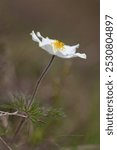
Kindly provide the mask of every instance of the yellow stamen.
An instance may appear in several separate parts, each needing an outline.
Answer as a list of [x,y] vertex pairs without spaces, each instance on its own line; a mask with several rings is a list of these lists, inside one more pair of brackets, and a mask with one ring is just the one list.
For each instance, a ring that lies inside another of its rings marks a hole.
[[56,40],[53,42],[53,44],[55,49],[62,50],[64,49],[64,43],[60,41]]

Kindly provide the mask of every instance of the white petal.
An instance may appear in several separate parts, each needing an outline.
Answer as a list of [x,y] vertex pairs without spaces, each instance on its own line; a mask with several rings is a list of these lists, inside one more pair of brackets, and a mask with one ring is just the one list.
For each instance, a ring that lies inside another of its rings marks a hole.
[[49,53],[53,55],[56,53],[54,53],[51,43],[55,40],[52,40],[48,38],[44,38],[40,33],[41,32],[37,32],[37,36],[33,30],[30,34],[32,36],[32,40],[36,42],[38,42],[40,47],[45,50]]
[[39,45],[41,41],[39,39],[36,35],[34,31],[33,31],[29,34],[32,36],[32,40],[39,43]]
[[79,48],[79,44],[72,46],[65,45],[63,50],[61,50],[61,53],[63,53],[63,55],[71,55],[76,53],[76,49]]
[[42,39],[41,44],[40,42],[40,47],[49,53],[53,55],[55,54],[54,49],[53,51],[52,43],[54,40],[47,38],[49,37],[45,38],[39,33],[41,32],[37,32],[37,36]]
[[59,51],[55,54],[59,57],[64,58],[68,58],[79,57],[85,59],[87,58],[85,57],[87,57],[85,53],[77,53],[73,54],[63,55],[64,54]]
[[66,46],[65,44],[63,49],[55,49],[54,45],[52,44],[56,41],[52,39],[47,38],[49,37],[44,38],[40,33],[41,32],[37,32],[37,33],[36,35],[34,31],[32,31],[31,36],[32,36],[32,40],[39,43],[39,46],[50,54],[53,55],[55,55],[62,58],[68,58],[79,57],[85,59],[87,58],[85,57],[87,57],[85,53],[76,53],[76,49],[79,48],[79,44],[71,46],[67,45]]
[[74,57],[79,57],[84,59],[88,58],[87,57],[85,53],[76,53],[75,52]]
[[55,55],[55,51],[54,53],[52,46],[49,44],[44,44],[42,47],[41,45],[42,49],[43,49],[52,55]]
[[45,38],[39,33],[41,32],[37,32],[37,36],[40,38]]

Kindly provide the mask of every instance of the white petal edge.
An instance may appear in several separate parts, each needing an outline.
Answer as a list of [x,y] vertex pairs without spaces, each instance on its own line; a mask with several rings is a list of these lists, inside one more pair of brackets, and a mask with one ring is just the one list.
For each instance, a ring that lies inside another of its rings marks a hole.
[[30,34],[32,36],[32,40],[39,43],[40,45],[41,42],[33,30]]
[[43,39],[44,38],[39,31],[38,33],[37,31],[37,35],[38,37]]
[[61,58],[66,58],[66,59],[70,58],[79,57],[84,59],[88,58],[87,57],[85,53],[77,53],[69,55],[63,55],[62,53],[58,52],[57,51],[56,56],[57,56]]
[[87,55],[84,53],[76,53],[75,52],[74,57],[79,57],[85,59],[87,59]]

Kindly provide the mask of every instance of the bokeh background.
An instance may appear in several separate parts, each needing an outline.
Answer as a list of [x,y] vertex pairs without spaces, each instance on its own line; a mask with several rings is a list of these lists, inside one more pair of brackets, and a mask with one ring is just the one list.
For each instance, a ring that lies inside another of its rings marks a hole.
[[39,48],[37,43],[33,42],[29,33],[33,30],[40,31],[43,36],[60,40],[69,45],[80,44],[79,52],[87,53],[87,61],[79,58],[67,59],[56,58],[51,68],[42,83],[37,96],[40,102],[45,106],[49,105],[52,106],[61,107],[67,116],[59,123],[48,126],[44,131],[37,129],[33,133],[32,137],[29,144],[24,144],[21,149],[30,149],[32,145],[36,147],[31,149],[52,150],[57,150],[55,149],[64,150],[99,150],[99,4],[100,6],[99,0],[0,0],[0,103],[7,102],[9,99],[9,94],[20,92],[29,95],[31,94],[36,81],[43,69],[48,62],[51,56],[43,50]]

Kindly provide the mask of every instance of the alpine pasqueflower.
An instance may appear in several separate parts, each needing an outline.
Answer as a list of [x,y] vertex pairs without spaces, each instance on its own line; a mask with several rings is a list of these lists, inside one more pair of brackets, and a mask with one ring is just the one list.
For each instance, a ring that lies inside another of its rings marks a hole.
[[79,53],[77,52],[76,54],[76,49],[79,48],[79,44],[71,46],[67,45],[66,45],[62,42],[58,40],[47,38],[49,37],[44,38],[40,33],[41,32],[37,32],[37,33],[36,35],[34,31],[33,31],[30,33],[32,37],[32,40],[39,43],[39,47],[40,47],[49,53],[49,54],[57,56],[63,58],[68,58],[79,57],[85,59],[87,58],[85,57],[87,57],[85,53]]

